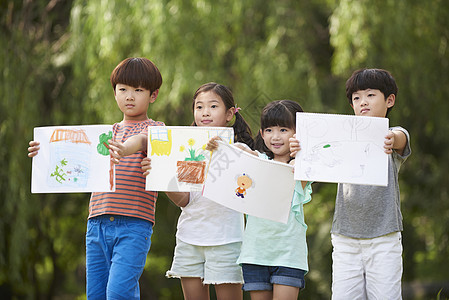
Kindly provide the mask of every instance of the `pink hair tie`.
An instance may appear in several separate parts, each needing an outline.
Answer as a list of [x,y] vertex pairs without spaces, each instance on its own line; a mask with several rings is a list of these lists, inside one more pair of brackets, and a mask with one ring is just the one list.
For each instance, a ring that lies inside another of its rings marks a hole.
[[233,114],[235,114],[241,110],[241,108],[236,105],[235,106],[235,113]]

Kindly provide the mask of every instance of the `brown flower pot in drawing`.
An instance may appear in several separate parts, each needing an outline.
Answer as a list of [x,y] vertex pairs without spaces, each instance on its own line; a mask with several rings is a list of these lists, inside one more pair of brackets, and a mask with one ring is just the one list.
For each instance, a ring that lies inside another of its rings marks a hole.
[[206,161],[177,161],[177,176],[179,182],[183,182],[197,184],[202,184],[205,179],[205,173]]

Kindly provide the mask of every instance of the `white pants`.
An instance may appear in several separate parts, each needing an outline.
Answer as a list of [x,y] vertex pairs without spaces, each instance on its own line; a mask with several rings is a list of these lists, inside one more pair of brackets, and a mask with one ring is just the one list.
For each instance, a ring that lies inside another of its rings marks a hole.
[[381,299],[402,299],[401,293],[402,261],[402,253],[401,232],[395,232],[384,236],[370,239],[356,239],[334,234],[331,235],[333,248],[332,300]]

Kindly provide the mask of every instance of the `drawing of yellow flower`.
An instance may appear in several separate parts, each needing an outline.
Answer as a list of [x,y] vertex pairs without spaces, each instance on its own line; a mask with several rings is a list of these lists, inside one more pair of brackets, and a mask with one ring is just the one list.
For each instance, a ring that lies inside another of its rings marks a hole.
[[[205,158],[204,154],[202,154],[200,149],[202,149],[204,152],[206,148],[206,144],[205,144],[201,147],[197,149],[194,149],[193,145],[195,144],[195,139],[191,138],[187,140],[189,147],[186,148],[184,145],[180,146],[179,151],[182,152],[186,151],[189,157],[185,158],[185,161],[201,161],[205,160]],[[199,153],[196,152],[198,151]]]

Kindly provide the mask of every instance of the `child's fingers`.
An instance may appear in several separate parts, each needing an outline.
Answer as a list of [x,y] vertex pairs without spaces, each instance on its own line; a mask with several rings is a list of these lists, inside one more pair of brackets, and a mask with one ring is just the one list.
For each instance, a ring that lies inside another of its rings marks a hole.
[[143,175],[145,176],[149,175],[151,168],[151,166],[150,166],[147,168],[142,167]]
[[142,168],[151,169],[151,162],[145,161],[142,160],[141,164]]
[[37,155],[40,148],[38,145],[39,145],[39,143],[33,144],[31,144],[31,141],[30,144],[31,146],[27,149],[29,153],[28,152],[28,157],[33,157]]
[[215,151],[218,147],[218,142],[216,141],[221,140],[221,138],[217,136],[218,137],[211,138],[208,142],[206,146],[206,150],[211,151]]
[[299,141],[294,137],[289,139],[290,152],[290,156],[292,157],[296,157],[295,156],[301,149]]
[[110,155],[111,157],[111,161],[115,164],[119,164],[120,160],[122,157],[120,153],[119,154],[118,149],[116,150],[112,148],[112,145],[109,150]]
[[35,152],[39,150],[41,148],[38,146],[34,146],[32,147],[28,147],[28,152]]
[[384,146],[384,152],[387,154],[391,154],[393,152],[394,138],[394,134],[391,130],[385,137]]
[[36,151],[28,153],[28,157],[33,157],[37,155],[38,153],[39,152]]
[[114,157],[111,156],[111,161],[115,164],[119,164],[120,160],[120,158]]
[[391,154],[393,152],[392,145],[393,144],[385,144],[384,147],[384,152],[387,154]]
[[143,158],[141,162],[141,168],[143,172],[143,175],[146,176],[148,175],[151,169],[151,158],[147,157],[145,158]]
[[151,166],[147,166],[147,167],[142,166],[143,175],[145,176],[149,175],[151,168],[152,170]]

